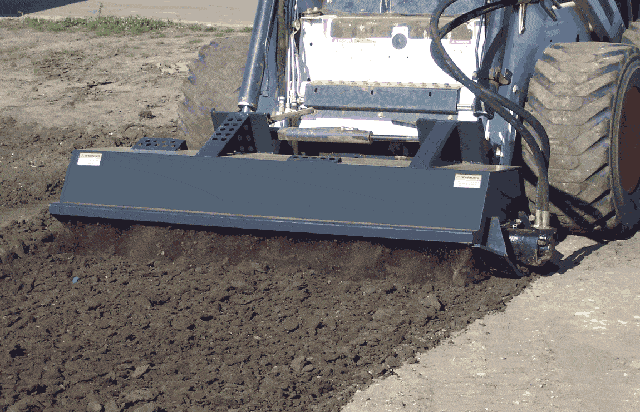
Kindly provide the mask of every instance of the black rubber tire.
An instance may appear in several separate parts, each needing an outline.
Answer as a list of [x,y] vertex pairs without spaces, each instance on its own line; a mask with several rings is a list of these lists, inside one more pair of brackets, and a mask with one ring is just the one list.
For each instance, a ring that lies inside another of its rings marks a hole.
[[[549,172],[551,212],[555,218],[553,223],[572,231],[617,237],[624,236],[640,222],[640,192],[637,185],[640,173],[640,50],[631,44],[587,43],[558,43],[547,47],[542,58],[537,63],[528,90],[528,99],[525,108],[543,124],[550,140]],[[531,209],[535,198],[535,166],[528,148],[523,144],[522,156],[524,163],[525,190]]]
[[189,76],[184,82],[181,89],[185,98],[184,102],[178,106],[179,125],[184,133],[188,149],[199,149],[207,141],[214,131],[210,110],[214,108],[219,111],[238,111],[238,98],[251,36],[247,34],[236,35],[218,39],[203,47],[199,51],[198,58],[189,65]]

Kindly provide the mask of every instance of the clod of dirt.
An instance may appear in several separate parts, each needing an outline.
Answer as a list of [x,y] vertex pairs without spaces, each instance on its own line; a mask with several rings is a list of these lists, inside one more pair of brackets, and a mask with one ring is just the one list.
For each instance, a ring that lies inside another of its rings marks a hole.
[[[142,376],[146,373],[149,368],[150,364],[143,364],[145,365],[138,366],[131,375],[131,378],[138,378]],[[150,306],[144,306],[148,309],[150,309]]]
[[138,116],[142,119],[151,119],[155,117],[152,113],[151,110],[143,110],[139,112]]
[[87,406],[86,410],[88,411],[86,412],[102,412],[103,410],[103,408],[101,404],[97,402],[93,401],[91,401]]

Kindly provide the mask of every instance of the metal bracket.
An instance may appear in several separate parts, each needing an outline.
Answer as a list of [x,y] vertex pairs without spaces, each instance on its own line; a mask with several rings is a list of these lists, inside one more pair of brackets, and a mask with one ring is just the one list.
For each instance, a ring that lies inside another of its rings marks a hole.
[[557,242],[555,238],[556,228],[536,229],[538,228],[528,228],[525,223],[525,228],[511,227],[507,227],[506,229],[515,259],[520,262],[528,266],[542,266],[552,258],[555,248]]
[[458,121],[433,121],[421,118],[415,123],[418,129],[418,135],[420,142],[420,146],[409,167],[419,169],[428,169],[434,167],[446,142],[449,138],[453,130],[457,126]]
[[506,68],[505,71],[504,76],[499,68],[494,68],[490,71],[489,78],[489,82],[497,87],[511,84],[512,75],[513,73]]
[[487,237],[486,248],[499,255],[504,257],[508,256],[506,245],[504,237],[500,223],[498,217],[493,216],[490,220],[490,225]]
[[543,2],[546,0],[529,0],[531,1],[520,3],[519,5],[518,12],[518,16],[519,34],[523,34],[525,30],[525,22],[526,8],[528,4],[532,4],[539,3],[541,7],[553,21],[558,21],[557,16],[553,10],[554,6],[557,9],[561,9],[562,7],[560,3],[556,0],[551,0],[553,7],[549,7]]
[[614,1],[610,0],[603,0],[599,1],[591,0],[576,0],[574,1],[578,15],[590,32],[594,32],[600,40],[607,38],[613,42],[620,42],[620,37],[624,33],[625,25],[620,10]]
[[473,113],[475,117],[479,117],[483,116],[487,118],[488,120],[492,120],[495,116],[495,112],[493,108],[492,108],[483,101],[476,96],[473,103]]
[[248,113],[240,113],[228,113],[224,120],[217,126],[215,132],[198,152],[195,156],[202,157],[215,157],[220,156],[223,152],[235,149],[236,145],[231,143],[239,143],[237,148],[241,151],[253,152],[255,151]]
[[302,16],[305,17],[318,17],[322,15],[324,13],[317,7],[312,7],[314,8],[309,8],[303,12],[302,11]]
[[[540,0],[539,3],[542,8],[549,16],[553,21],[557,21],[558,19],[556,15],[551,8],[545,5],[544,0]],[[551,2],[559,8],[561,8],[560,4],[556,1],[552,0],[553,1]]]
[[296,34],[300,31],[302,25],[301,20],[300,18],[291,23],[291,35],[295,35]]
[[154,150],[171,151],[186,150],[187,148],[185,140],[178,139],[162,138],[153,138],[143,137],[136,142],[132,149],[139,150]]
[[217,112],[212,108],[211,113],[213,125],[215,132],[198,152],[195,156],[216,157],[234,151],[242,153],[265,152],[274,152],[274,144],[268,124],[267,115],[259,113],[237,112]]
[[500,86],[509,85],[511,81],[513,73],[510,70],[506,69],[504,75],[502,74],[501,69],[497,67],[490,68],[490,70],[487,78],[479,78],[475,72],[472,80],[488,80],[490,84],[491,84],[497,88]]
[[490,219],[489,227],[485,244],[481,245],[474,245],[474,247],[489,251],[501,257],[509,266],[515,275],[519,277],[525,276],[514,263],[510,258],[503,230],[498,217],[494,216]]
[[[532,228],[525,214],[520,211],[519,218],[514,222],[510,221],[501,225],[498,217],[493,216],[490,220],[485,242],[481,245],[476,246],[492,252],[504,258],[511,266],[519,276],[523,276],[519,269],[515,266],[511,259],[526,266],[541,266],[550,261],[553,256],[557,241],[555,237],[556,229],[552,228],[544,229],[540,229]],[[505,238],[505,233],[508,237],[508,243]]]
[[[285,119],[292,118],[299,118],[306,115],[312,115],[318,112],[317,110],[311,107],[302,109],[288,112],[284,112],[284,109],[278,113],[274,115],[270,115],[268,119],[270,123],[274,123]],[[282,105],[284,106],[284,101]]]
[[[488,77],[479,77],[475,71],[471,79],[475,81],[480,80],[484,80],[489,82],[496,90],[501,86],[509,85],[511,82],[513,73],[510,70],[506,69],[504,75],[502,74],[501,69],[497,67],[492,67],[489,72]],[[494,118],[495,113],[494,109],[481,100],[476,96],[473,103],[473,113],[475,117],[479,117],[483,116],[490,120]],[[522,29],[521,34],[524,30],[524,10],[521,8],[527,4],[520,4],[520,10],[522,21]]]

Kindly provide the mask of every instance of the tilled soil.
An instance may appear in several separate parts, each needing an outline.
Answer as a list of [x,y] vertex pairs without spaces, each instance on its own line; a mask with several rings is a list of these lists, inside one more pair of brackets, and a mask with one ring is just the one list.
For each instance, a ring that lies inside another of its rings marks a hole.
[[[68,125],[61,124],[60,109],[45,110],[51,102],[33,100],[28,107],[5,106],[0,114],[0,195],[3,218],[0,230],[0,411],[216,411],[339,410],[356,389],[366,387],[374,378],[391,374],[403,363],[414,362],[415,353],[433,348],[440,340],[486,314],[501,309],[534,278],[510,278],[508,270],[488,264],[491,258],[459,247],[437,248],[414,243],[329,238],[137,224],[130,222],[61,222],[50,216],[45,205],[59,197],[69,156],[73,148],[130,145],[142,136],[181,137],[168,99],[153,121],[132,121],[125,112],[121,123],[91,121],[120,106],[135,113],[143,107],[125,99],[144,96],[148,83],[173,85],[166,95],[173,95],[186,76],[133,69],[98,99],[76,99]],[[118,56],[105,57],[105,50],[92,47],[90,35],[74,34],[78,39],[52,38],[51,47],[77,51],[57,54],[56,66],[74,74],[64,81],[89,83],[95,72],[75,69],[88,56],[103,56],[100,70],[124,70]],[[47,82],[47,73],[24,70],[31,62],[2,58],[3,76],[30,77],[21,83],[3,82],[6,94],[23,93],[22,99],[30,99],[37,82]],[[31,35],[37,48],[44,46],[47,35],[27,30],[1,31],[3,42]],[[174,37],[169,33],[163,41],[193,44],[194,34]],[[126,60],[127,67],[142,67],[144,58],[133,55]],[[171,60],[170,47],[160,49],[160,59]],[[129,47],[149,38],[126,38]],[[77,110],[89,102],[92,110]]]

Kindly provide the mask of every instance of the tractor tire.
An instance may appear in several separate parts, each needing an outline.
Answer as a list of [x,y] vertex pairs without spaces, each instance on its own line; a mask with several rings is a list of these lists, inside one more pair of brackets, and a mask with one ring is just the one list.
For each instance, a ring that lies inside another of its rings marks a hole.
[[189,65],[189,76],[184,82],[181,89],[184,95],[184,102],[178,106],[179,125],[184,133],[188,149],[200,149],[214,132],[213,124],[210,113],[211,109],[233,112],[238,110],[238,97],[243,78],[244,67],[248,52],[250,38],[250,33],[217,39],[209,44],[202,47],[199,52],[198,58]]
[[[640,193],[638,189],[640,178],[640,49],[632,45],[587,42],[589,43],[559,43],[547,47],[542,57],[536,64],[528,89],[528,98],[525,108],[541,122],[549,136],[550,146],[549,172],[551,213],[555,218],[554,224],[570,231],[615,238],[628,235],[640,221]],[[522,153],[525,190],[531,209],[535,198],[536,167],[527,145],[523,143]]]

